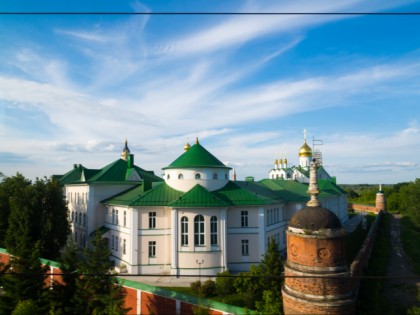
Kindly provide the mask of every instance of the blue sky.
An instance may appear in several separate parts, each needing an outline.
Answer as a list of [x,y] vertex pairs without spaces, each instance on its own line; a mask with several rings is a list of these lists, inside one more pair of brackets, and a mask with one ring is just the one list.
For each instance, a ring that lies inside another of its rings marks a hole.
[[[311,146],[313,138],[323,140],[322,150],[325,168],[341,183],[392,183],[415,180],[420,173],[420,16],[387,15],[378,16],[352,15],[92,15],[0,15],[0,171],[9,176],[19,172],[30,178],[66,173],[77,162],[89,168],[100,168],[118,158],[126,138],[138,165],[157,174],[183,152],[183,145],[199,137],[201,144],[229,166],[235,165],[239,179],[251,175],[259,179],[266,178],[276,157],[286,156],[291,164],[298,164],[298,151],[303,142],[303,129],[308,129],[308,141]],[[420,2],[416,1],[185,1],[108,1],[12,1],[0,3],[0,12],[279,12],[420,12]]]

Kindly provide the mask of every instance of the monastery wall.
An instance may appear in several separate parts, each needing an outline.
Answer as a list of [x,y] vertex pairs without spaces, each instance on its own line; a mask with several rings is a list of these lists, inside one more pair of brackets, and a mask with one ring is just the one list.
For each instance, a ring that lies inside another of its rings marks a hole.
[[[246,314],[254,314],[250,310],[226,304],[192,296],[165,289],[128,280],[117,277],[117,280],[122,287],[125,294],[124,306],[131,309],[127,314],[130,315],[148,314],[163,315],[171,314],[178,315],[189,315],[194,313],[193,309],[199,305],[206,307],[211,315]],[[42,265],[50,264],[49,272],[51,276],[46,279],[45,285],[53,288],[55,283],[63,283],[60,267],[56,262],[47,260],[41,259]],[[0,248],[0,262],[6,264],[10,261],[10,256],[5,249]]]
[[351,210],[355,211],[368,212],[377,214],[379,212],[376,206],[371,205],[359,204],[352,203],[348,203],[348,209]]

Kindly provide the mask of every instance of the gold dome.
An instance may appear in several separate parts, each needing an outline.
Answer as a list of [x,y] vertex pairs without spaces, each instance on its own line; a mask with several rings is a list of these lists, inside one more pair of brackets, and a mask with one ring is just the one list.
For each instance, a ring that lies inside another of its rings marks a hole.
[[299,151],[299,157],[308,157],[312,156],[312,150],[306,142],[306,139],[304,143],[302,146]]
[[277,166],[278,162],[278,160],[277,158],[274,162],[274,164],[276,164]]
[[188,151],[191,147],[189,143],[187,142],[184,147],[184,151]]

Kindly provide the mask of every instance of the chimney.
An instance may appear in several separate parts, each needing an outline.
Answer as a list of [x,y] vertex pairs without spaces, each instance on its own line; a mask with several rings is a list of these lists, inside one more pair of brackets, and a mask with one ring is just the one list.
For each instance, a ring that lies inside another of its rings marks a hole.
[[133,168],[134,164],[134,156],[133,154],[129,154],[128,158],[127,159],[127,167],[128,169]]

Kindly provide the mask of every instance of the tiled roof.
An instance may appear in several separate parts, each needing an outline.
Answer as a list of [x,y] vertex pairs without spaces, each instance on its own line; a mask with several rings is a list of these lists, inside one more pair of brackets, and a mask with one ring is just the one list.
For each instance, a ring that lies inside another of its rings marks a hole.
[[214,194],[210,192],[199,184],[198,184],[173,202],[168,205],[171,207],[225,207],[230,205],[230,204],[220,199]]
[[198,143],[186,151],[173,162],[168,166],[162,169],[185,168],[230,168],[226,166],[219,160]]

